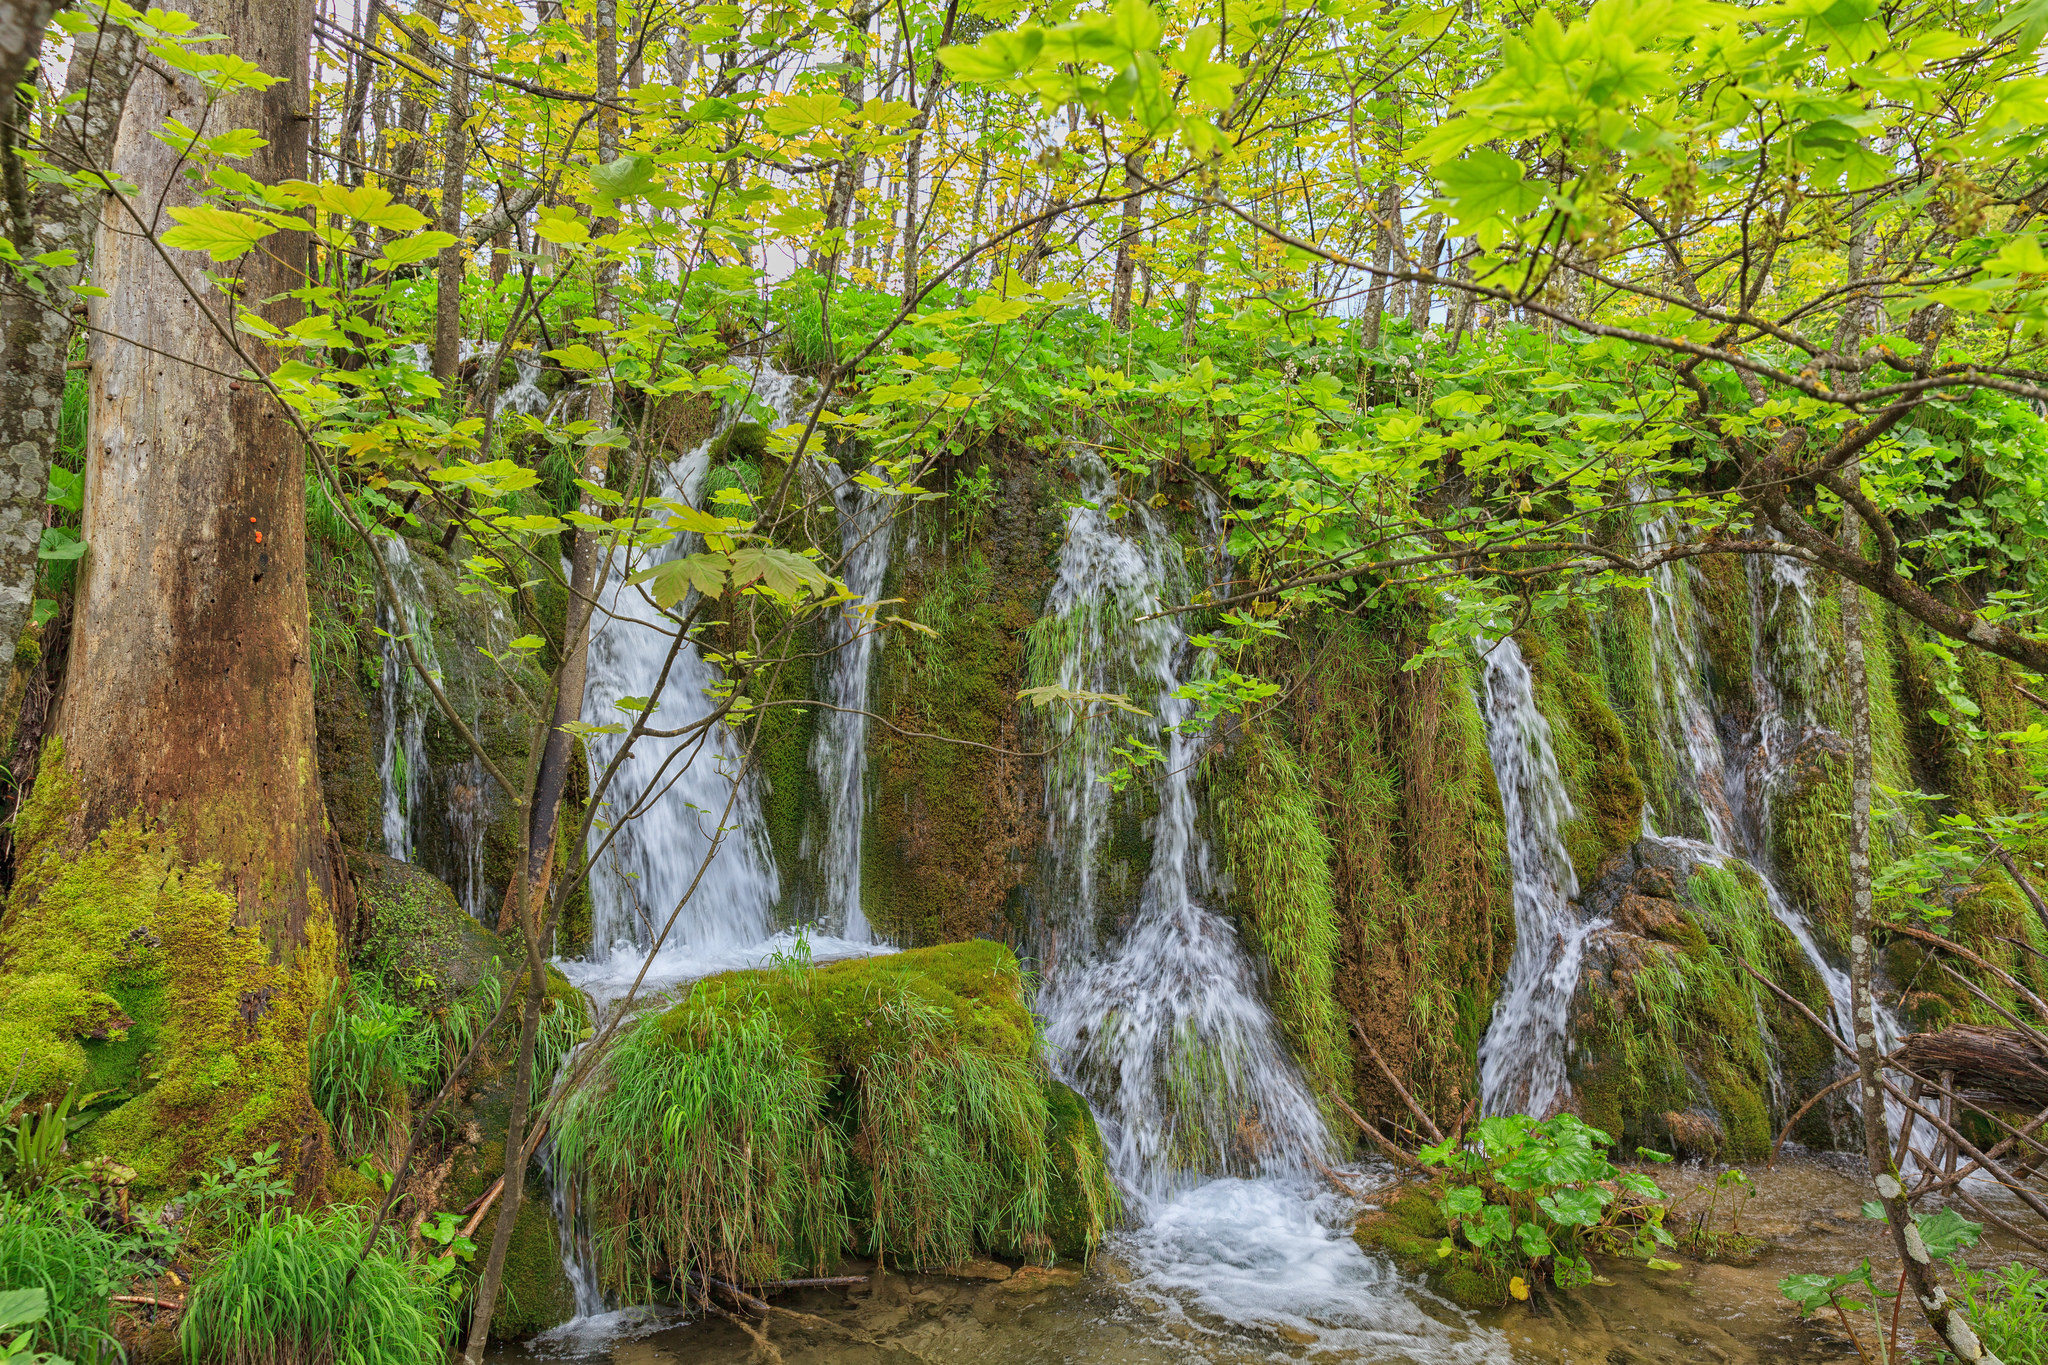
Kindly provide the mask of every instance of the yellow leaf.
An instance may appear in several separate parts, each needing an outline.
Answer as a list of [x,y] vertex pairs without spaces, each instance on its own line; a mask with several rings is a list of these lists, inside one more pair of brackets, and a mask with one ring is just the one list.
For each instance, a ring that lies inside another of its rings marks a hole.
[[1519,1301],[1527,1301],[1530,1297],[1530,1289],[1525,1279],[1520,1276],[1514,1276],[1509,1283],[1509,1291],[1512,1297]]

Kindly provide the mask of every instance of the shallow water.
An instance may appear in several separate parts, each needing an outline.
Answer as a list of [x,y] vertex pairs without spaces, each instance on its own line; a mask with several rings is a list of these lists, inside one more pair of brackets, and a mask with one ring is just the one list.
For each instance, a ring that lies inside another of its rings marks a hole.
[[[1681,1271],[1659,1274],[1612,1261],[1598,1267],[1617,1283],[1476,1316],[1453,1307],[1358,1248],[1333,1225],[1344,1221],[1337,1195],[1276,1200],[1273,1182],[1217,1180],[1173,1200],[1145,1228],[1117,1236],[1084,1274],[1025,1271],[1004,1282],[890,1274],[874,1286],[779,1295],[767,1336],[787,1365],[881,1365],[885,1362],[998,1362],[1008,1365],[1233,1365],[1287,1361],[1430,1365],[1436,1362],[1499,1362],[1503,1365],[1705,1365],[1853,1360],[1854,1352],[1832,1322],[1803,1321],[1776,1288],[1789,1272],[1846,1270],[1866,1256],[1881,1266],[1891,1261],[1881,1227],[1860,1217],[1863,1186],[1850,1162],[1835,1156],[1795,1156],[1774,1170],[1752,1169],[1760,1193],[1744,1202],[1738,1230],[1764,1239],[1764,1251],[1750,1266],[1685,1261]],[[548,1357],[636,1365],[734,1365],[761,1356],[743,1331],[727,1321],[653,1319],[608,1340],[617,1323],[539,1348],[509,1348],[492,1357],[497,1365],[524,1365]],[[1655,1172],[1673,1193],[1694,1192],[1680,1210],[1700,1209],[1714,1171],[1695,1168]],[[1992,1265],[2015,1255],[1991,1238],[1972,1262]]]

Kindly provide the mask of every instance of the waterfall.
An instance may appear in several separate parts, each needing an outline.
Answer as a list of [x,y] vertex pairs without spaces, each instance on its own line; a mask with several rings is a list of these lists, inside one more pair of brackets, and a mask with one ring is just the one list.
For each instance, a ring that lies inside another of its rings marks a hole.
[[[754,780],[738,771],[741,758],[729,730],[719,727],[674,738],[642,737],[618,769],[591,834],[592,965],[621,958],[621,969],[630,973],[687,894],[689,908],[662,944],[664,955],[685,961],[758,943],[768,938],[779,889]],[[719,674],[690,639],[677,644],[673,624],[628,577],[696,548],[682,536],[652,553],[614,550],[602,566],[582,717],[594,725],[632,720],[614,704],[624,698],[658,696],[651,726],[663,730],[688,729],[713,713]],[[661,495],[695,503],[710,467],[712,438],[708,438],[661,473]],[[799,399],[798,380],[763,367],[755,396],[786,422]],[[623,739],[617,735],[592,735],[586,743],[593,780],[611,763]]]
[[388,857],[410,861],[414,848],[412,818],[419,805],[422,781],[428,768],[423,739],[428,709],[435,704],[429,689],[412,664],[401,638],[409,634],[424,666],[438,678],[440,666],[433,639],[424,580],[404,538],[395,535],[379,538],[379,548],[400,598],[396,603],[379,597],[377,620],[383,635],[380,691],[383,732],[379,764],[382,793],[382,836]]
[[1573,813],[1552,749],[1550,726],[1536,704],[1531,673],[1514,639],[1507,637],[1475,642],[1484,660],[1487,742],[1503,807],[1517,937],[1515,949],[1478,1054],[1482,1110],[1488,1114],[1521,1112],[1545,1117],[1568,1092],[1565,1073],[1568,1012],[1577,984],[1585,939],[1606,921],[1582,921],[1573,903],[1580,887],[1559,831]]
[[[1191,707],[1180,695],[1191,651],[1178,617],[1138,618],[1185,599],[1190,585],[1172,529],[1133,499],[1116,520],[1117,485],[1094,455],[1080,455],[1080,499],[1071,507],[1044,630],[1057,645],[1052,682],[1071,691],[1122,693],[1150,715],[1052,713],[1055,756],[1046,763],[1046,808],[1051,892],[1034,930],[1044,975],[1037,1003],[1055,1071],[1090,1101],[1134,1226],[1117,1240],[1137,1290],[1186,1307],[1209,1329],[1278,1324],[1293,1342],[1315,1341],[1321,1349],[1401,1352],[1404,1359],[1494,1359],[1497,1348],[1424,1312],[1387,1265],[1367,1259],[1347,1234],[1355,1208],[1322,1185],[1315,1168],[1332,1156],[1333,1143],[1258,991],[1258,970],[1230,922],[1203,902],[1216,891],[1192,782],[1203,740],[1179,731]],[[1118,926],[1095,867],[1116,811],[1106,782],[1123,739],[1153,745],[1160,759],[1143,778],[1154,801],[1150,864],[1126,921]]]
[[[1676,730],[1686,741],[1680,756],[1689,786],[1698,797],[1708,837],[1704,842],[1662,837],[1711,863],[1738,861],[1753,871],[1763,886],[1768,908],[1799,946],[1828,990],[1832,1027],[1845,1041],[1855,1037],[1849,975],[1825,955],[1803,914],[1777,886],[1768,857],[1769,800],[1772,787],[1805,737],[1822,727],[1792,697],[1812,695],[1807,683],[1821,670],[1807,571],[1802,565],[1772,555],[1764,565],[1751,564],[1751,686],[1759,707],[1748,749],[1750,762],[1731,761],[1723,729],[1707,696],[1707,674],[1697,636],[1702,627],[1691,590],[1691,568],[1662,563],[1654,570],[1651,589],[1653,695],[1662,711],[1667,735]],[[1796,667],[1808,674],[1795,685],[1768,659],[1760,626],[1767,613],[1790,613]],[[1898,1018],[1880,1002],[1872,1001],[1880,1051],[1891,1051],[1903,1034]],[[1665,523],[1660,517],[1639,529],[1640,548],[1653,549]],[[1896,1133],[1905,1116],[1902,1107],[1887,1101],[1891,1129]]]
[[890,565],[892,499],[885,492],[848,477],[833,494],[839,510],[841,550],[840,577],[858,600],[845,606],[830,622],[826,642],[831,661],[820,699],[835,709],[821,711],[809,761],[824,800],[823,848],[816,854],[823,899],[821,921],[848,941],[865,942],[872,937],[861,903],[861,868],[867,756],[869,677],[879,637],[872,605],[881,595]]

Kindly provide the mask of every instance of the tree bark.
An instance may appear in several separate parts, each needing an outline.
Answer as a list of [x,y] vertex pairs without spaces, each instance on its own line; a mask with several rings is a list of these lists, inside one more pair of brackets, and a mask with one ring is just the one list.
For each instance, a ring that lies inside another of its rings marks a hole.
[[[865,156],[849,151],[834,170],[824,210],[823,248],[811,254],[810,267],[829,281],[836,273],[847,248],[852,225],[856,218],[854,207],[865,171]],[[840,89],[843,97],[851,100],[857,108],[865,105],[864,88],[867,28],[875,9],[871,6],[856,9],[847,16],[849,31],[841,62]]]
[[[221,885],[238,900],[240,922],[259,928],[274,964],[318,968],[319,955],[298,961],[310,944],[333,948],[328,919],[335,884],[316,766],[304,545],[304,452],[295,431],[261,384],[231,376],[275,365],[275,352],[234,339],[228,298],[200,277],[210,260],[159,246],[163,208],[194,202],[176,151],[153,135],[171,117],[199,127],[205,100],[197,82],[155,74],[137,83],[125,110],[112,168],[140,191],[131,202],[110,199],[103,214],[97,274],[110,296],[92,302],[91,416],[83,531],[90,548],[78,586],[71,656],[58,728],[78,779],[86,835],[134,812],[167,825],[192,859],[219,863]],[[213,127],[253,127],[268,143],[243,165],[266,183],[306,175],[310,0],[179,0],[202,30],[227,35],[221,46],[283,80],[264,91],[231,94],[207,116]],[[301,305],[285,295],[304,284],[307,235],[279,231],[241,261],[241,303],[281,330],[301,317]],[[243,1001],[245,1025],[256,1034],[275,1028],[303,1062],[305,1018],[269,1018],[267,998]]]
[[[11,665],[17,641],[29,623],[38,569],[48,472],[56,452],[72,326],[71,307],[92,247],[104,191],[45,182],[30,197],[28,241],[15,240],[24,257],[68,249],[80,264],[43,270],[40,295],[27,288],[0,292],[0,460],[0,670]],[[66,80],[67,93],[80,97],[44,134],[49,160],[76,175],[107,167],[136,64],[139,43],[128,28],[105,24],[76,38]],[[39,45],[43,27],[7,29],[0,20],[0,33],[31,34]],[[0,16],[20,8],[0,3]]]
[[[458,25],[454,41],[458,62],[450,77],[450,94],[443,159],[439,227],[459,240],[437,254],[436,330],[432,361],[433,376],[442,384],[444,400],[451,397],[447,390],[455,383],[460,361],[460,309],[465,247],[461,239],[462,204],[466,179],[466,123],[470,115],[467,66],[477,27],[475,19],[465,15]],[[460,414],[459,402],[450,411]]]
[[1126,172],[1124,184],[1127,197],[1123,200],[1110,313],[1111,324],[1119,330],[1128,330],[1131,324],[1131,311],[1136,259],[1136,244],[1140,226],[1144,157],[1141,152],[1132,152],[1125,157]]

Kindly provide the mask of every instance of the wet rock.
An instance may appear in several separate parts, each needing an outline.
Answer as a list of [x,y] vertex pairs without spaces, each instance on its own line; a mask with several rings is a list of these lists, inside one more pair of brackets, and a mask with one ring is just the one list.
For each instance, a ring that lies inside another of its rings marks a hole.
[[1072,1269],[1026,1265],[1018,1269],[1001,1285],[1005,1291],[1015,1293],[1027,1293],[1046,1289],[1071,1287],[1080,1281],[1080,1271]]
[[[1629,892],[1621,897],[1612,913],[1615,927],[1628,933],[1646,938],[1666,939],[1674,934],[1681,922],[1678,905],[1674,900]],[[1650,869],[1668,877],[1663,869]]]
[[978,1259],[941,1268],[934,1273],[954,1278],[1000,1282],[1010,1279],[1013,1273],[1010,1267],[991,1260]]

